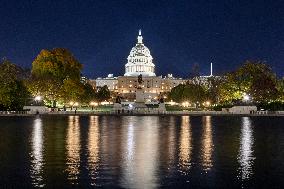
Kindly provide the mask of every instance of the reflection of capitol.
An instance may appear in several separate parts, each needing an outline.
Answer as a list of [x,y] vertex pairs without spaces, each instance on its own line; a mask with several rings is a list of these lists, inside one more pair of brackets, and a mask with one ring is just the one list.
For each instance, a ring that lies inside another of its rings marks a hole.
[[[177,170],[182,177],[192,175],[198,166],[205,172],[210,172],[214,165],[213,156],[214,147],[213,142],[213,129],[210,115],[202,118],[202,125],[194,125],[195,120],[188,116],[151,117],[143,116],[108,117],[90,116],[87,120],[78,116],[69,116],[66,131],[65,144],[66,156],[64,172],[70,184],[80,186],[85,178],[93,186],[102,186],[102,183],[113,183],[114,176],[121,188],[155,188],[159,187],[158,183],[163,182],[161,174],[168,178],[176,174]],[[43,130],[41,119],[37,118],[34,122],[33,129],[31,135],[31,150],[30,155],[31,163],[30,172],[33,186],[43,186],[45,179],[43,174],[45,158],[50,156],[48,153],[44,155]],[[253,162],[252,155],[252,149],[253,141],[251,125],[249,118],[244,118],[242,127],[239,157],[241,176],[244,179],[250,177]]]
[[[134,188],[156,188],[157,186],[156,176],[157,172],[158,152],[159,152],[158,145],[159,138],[158,137],[158,117],[144,117],[136,121],[138,122],[134,126],[134,120],[130,120],[134,117],[128,117],[126,121],[130,125],[124,125],[124,129],[127,129],[125,139],[121,146],[124,148],[124,158],[122,166],[123,170],[123,177],[121,181],[123,187]],[[143,128],[139,128],[139,126],[143,126]]]
[[180,133],[180,141],[179,152],[180,150],[179,159],[179,164],[183,173],[186,174],[189,169],[190,169],[191,163],[191,152],[192,150],[191,127],[190,123],[189,116],[182,116],[182,121]]
[[248,117],[243,117],[242,124],[240,140],[241,140],[240,145],[240,147],[238,159],[240,166],[240,170],[239,168],[241,179],[244,180],[250,178],[251,175],[253,171],[252,172],[252,167],[254,162],[253,151],[253,142],[254,144],[253,132],[250,118]]
[[36,118],[34,121],[33,129],[32,133],[31,144],[32,148],[31,157],[31,176],[34,187],[42,187],[44,186],[43,181],[43,164],[44,166],[43,159],[43,129],[42,122],[41,118]]
[[79,116],[69,116],[66,142],[67,158],[67,168],[66,172],[68,173],[68,178],[72,183],[77,184],[78,182],[78,178],[80,171],[80,151],[81,147],[80,140],[80,133]]
[[91,185],[96,185],[97,173],[97,171],[99,167],[99,144],[100,138],[99,131],[98,116],[90,116],[89,128],[88,135],[88,165],[89,173],[91,180]]
[[210,116],[206,116],[204,117],[203,118],[203,126],[202,143],[202,165],[205,171],[206,171],[210,170],[213,164],[212,163],[213,142],[212,137],[212,131],[211,118]]

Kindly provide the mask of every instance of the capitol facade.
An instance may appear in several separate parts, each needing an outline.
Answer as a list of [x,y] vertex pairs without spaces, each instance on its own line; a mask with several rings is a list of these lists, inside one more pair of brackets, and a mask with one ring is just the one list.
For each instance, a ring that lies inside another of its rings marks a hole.
[[125,72],[124,76],[137,76],[141,74],[142,74],[143,77],[154,76],[156,76],[155,72],[155,66],[153,63],[153,59],[151,55],[150,51],[143,43],[143,38],[141,32],[141,30],[139,30],[139,34],[137,38],[137,44],[132,48],[128,57],[127,60],[128,61],[126,65],[125,66]]
[[157,100],[157,97],[161,94],[171,91],[172,88],[178,85],[186,82],[186,80],[179,78],[175,78],[171,73],[166,76],[156,76],[155,71],[155,65],[153,62],[153,58],[148,47],[144,46],[142,34],[140,29],[139,31],[136,45],[132,48],[127,58],[127,62],[125,65],[125,72],[124,76],[120,76],[114,77],[114,75],[110,74],[106,77],[102,78],[100,77],[94,80],[90,80],[91,84],[96,88],[106,86],[110,89],[109,90],[123,97],[127,100],[132,101],[135,99],[136,90],[137,86],[137,78],[141,73],[143,80],[142,87],[144,94],[144,98],[149,101]]

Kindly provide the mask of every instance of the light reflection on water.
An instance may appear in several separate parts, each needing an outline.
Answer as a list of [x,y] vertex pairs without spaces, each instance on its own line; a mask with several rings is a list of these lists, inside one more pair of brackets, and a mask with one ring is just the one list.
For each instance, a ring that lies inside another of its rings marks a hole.
[[79,116],[69,116],[67,132],[66,144],[67,158],[67,162],[66,160],[67,167],[66,171],[68,175],[68,179],[74,184],[78,184],[78,176],[80,172],[80,151],[81,147],[80,140],[80,133]]
[[98,116],[91,116],[90,119],[89,123],[88,140],[88,163],[89,175],[91,179],[91,185],[96,185],[96,181],[98,173],[97,171],[99,167],[99,159],[100,161],[99,154],[99,148],[100,148],[99,144],[100,138],[99,129]]
[[212,154],[214,149],[213,147],[212,130],[211,116],[206,116],[204,117],[203,118],[203,126],[202,143],[202,164],[203,168],[206,172],[210,170],[213,165],[212,158]]
[[[123,129],[127,129],[126,136],[122,136],[126,138],[123,144],[122,149],[124,149],[123,156],[125,156],[123,159],[123,176],[121,182],[122,187],[133,188],[157,188],[157,176],[158,148],[158,143],[159,139],[158,132],[158,117],[142,117],[134,122],[132,121],[133,117],[126,117],[123,119],[127,119],[128,125]],[[135,129],[135,135],[133,130]]]
[[192,135],[191,131],[191,127],[190,120],[189,116],[182,116],[182,119],[180,132],[180,136],[179,155],[179,165],[183,174],[187,174],[189,169],[191,168],[191,159],[192,143],[192,139],[191,135]]
[[251,119],[248,117],[243,117],[242,120],[241,130],[240,141],[240,147],[239,151],[238,160],[240,165],[239,172],[241,179],[244,180],[249,179],[253,173],[252,168],[254,163],[253,148],[254,140],[253,136],[253,132],[251,123]]
[[174,117],[170,117],[169,124],[168,139],[167,144],[168,142],[168,149],[167,154],[168,152],[167,158],[168,162],[167,163],[169,172],[172,168],[173,168],[175,159],[176,148],[175,144],[176,137],[175,122]]
[[44,164],[43,157],[43,133],[42,122],[41,118],[37,118],[34,120],[32,132],[31,144],[32,150],[30,154],[31,158],[31,167],[30,169],[32,182],[33,186],[38,187],[44,187],[43,176],[43,168]]
[[[283,154],[284,144],[281,140],[283,128],[279,120],[274,121],[274,127],[269,127],[257,118],[251,117],[217,117],[205,116],[201,117],[181,116],[112,116],[91,116],[87,117],[71,116],[51,119],[43,116],[30,119],[26,124],[28,129],[32,125],[31,133],[27,133],[28,141],[27,159],[15,165],[24,170],[29,171],[26,178],[27,186],[39,187],[70,188],[85,188],[89,185],[110,188],[120,187],[125,188],[184,188],[192,187],[211,188],[225,188],[231,185],[235,188],[239,188],[243,186],[254,186],[254,182],[259,178],[270,177],[261,171],[267,167],[267,172],[274,174],[273,179],[284,185],[280,177],[283,173],[284,168],[282,164],[277,162],[274,156],[266,151],[271,151],[271,146],[276,146],[273,154]],[[4,171],[9,175],[13,175],[12,171],[18,168],[4,169],[13,163],[7,161],[14,158],[11,152],[2,147],[4,151],[0,157],[0,189],[3,179]],[[263,131],[263,127],[267,129],[277,137],[272,137],[262,145],[262,139],[267,137],[267,133]],[[23,146],[20,150],[24,154],[26,150]],[[22,134],[23,130],[17,134],[24,138]],[[262,186],[263,182],[258,180],[261,184],[256,186]],[[6,136],[3,141],[9,141]],[[265,181],[264,186],[270,186]],[[60,155],[61,158],[53,158]],[[15,142],[17,138],[10,141]],[[272,169],[278,166],[277,170]]]

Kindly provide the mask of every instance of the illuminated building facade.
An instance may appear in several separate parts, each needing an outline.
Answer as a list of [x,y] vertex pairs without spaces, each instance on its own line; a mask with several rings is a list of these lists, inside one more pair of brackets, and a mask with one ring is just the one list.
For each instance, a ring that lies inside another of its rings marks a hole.
[[137,78],[141,73],[143,78],[143,83],[142,87],[144,91],[144,98],[148,100],[152,100],[157,99],[158,95],[161,93],[169,92],[172,88],[178,85],[186,82],[187,81],[181,78],[176,78],[171,74],[169,74],[165,77],[160,76],[156,76],[155,71],[155,65],[153,62],[153,58],[151,54],[149,49],[144,45],[141,30],[139,32],[136,45],[132,48],[127,59],[127,63],[125,65],[125,72],[124,76],[113,77],[113,74],[109,74],[108,77],[102,78],[97,78],[95,81],[91,79],[91,84],[95,87],[102,87],[105,85],[107,85],[110,91],[114,92],[119,94],[125,98],[131,100],[135,99],[136,90],[137,84]]

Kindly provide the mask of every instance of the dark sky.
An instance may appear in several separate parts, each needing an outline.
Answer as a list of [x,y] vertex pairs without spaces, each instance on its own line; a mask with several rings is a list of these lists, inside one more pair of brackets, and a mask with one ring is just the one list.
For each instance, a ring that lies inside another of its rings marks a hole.
[[209,74],[210,62],[214,63],[214,73],[221,73],[234,69],[247,59],[259,59],[267,62],[280,76],[284,76],[284,0],[278,0],[178,0],[100,0],[76,0],[55,0],[1,0],[0,11],[0,57],[6,57],[15,63],[24,67],[31,67],[31,63],[40,51],[45,48],[64,47],[69,49],[84,66],[83,74],[92,78],[112,73],[117,76],[124,74],[124,65],[131,48],[135,45],[138,31],[141,27],[145,45],[150,49],[156,65],[156,71],[157,75],[172,73],[177,76],[187,77],[194,63],[200,64],[202,74]]

